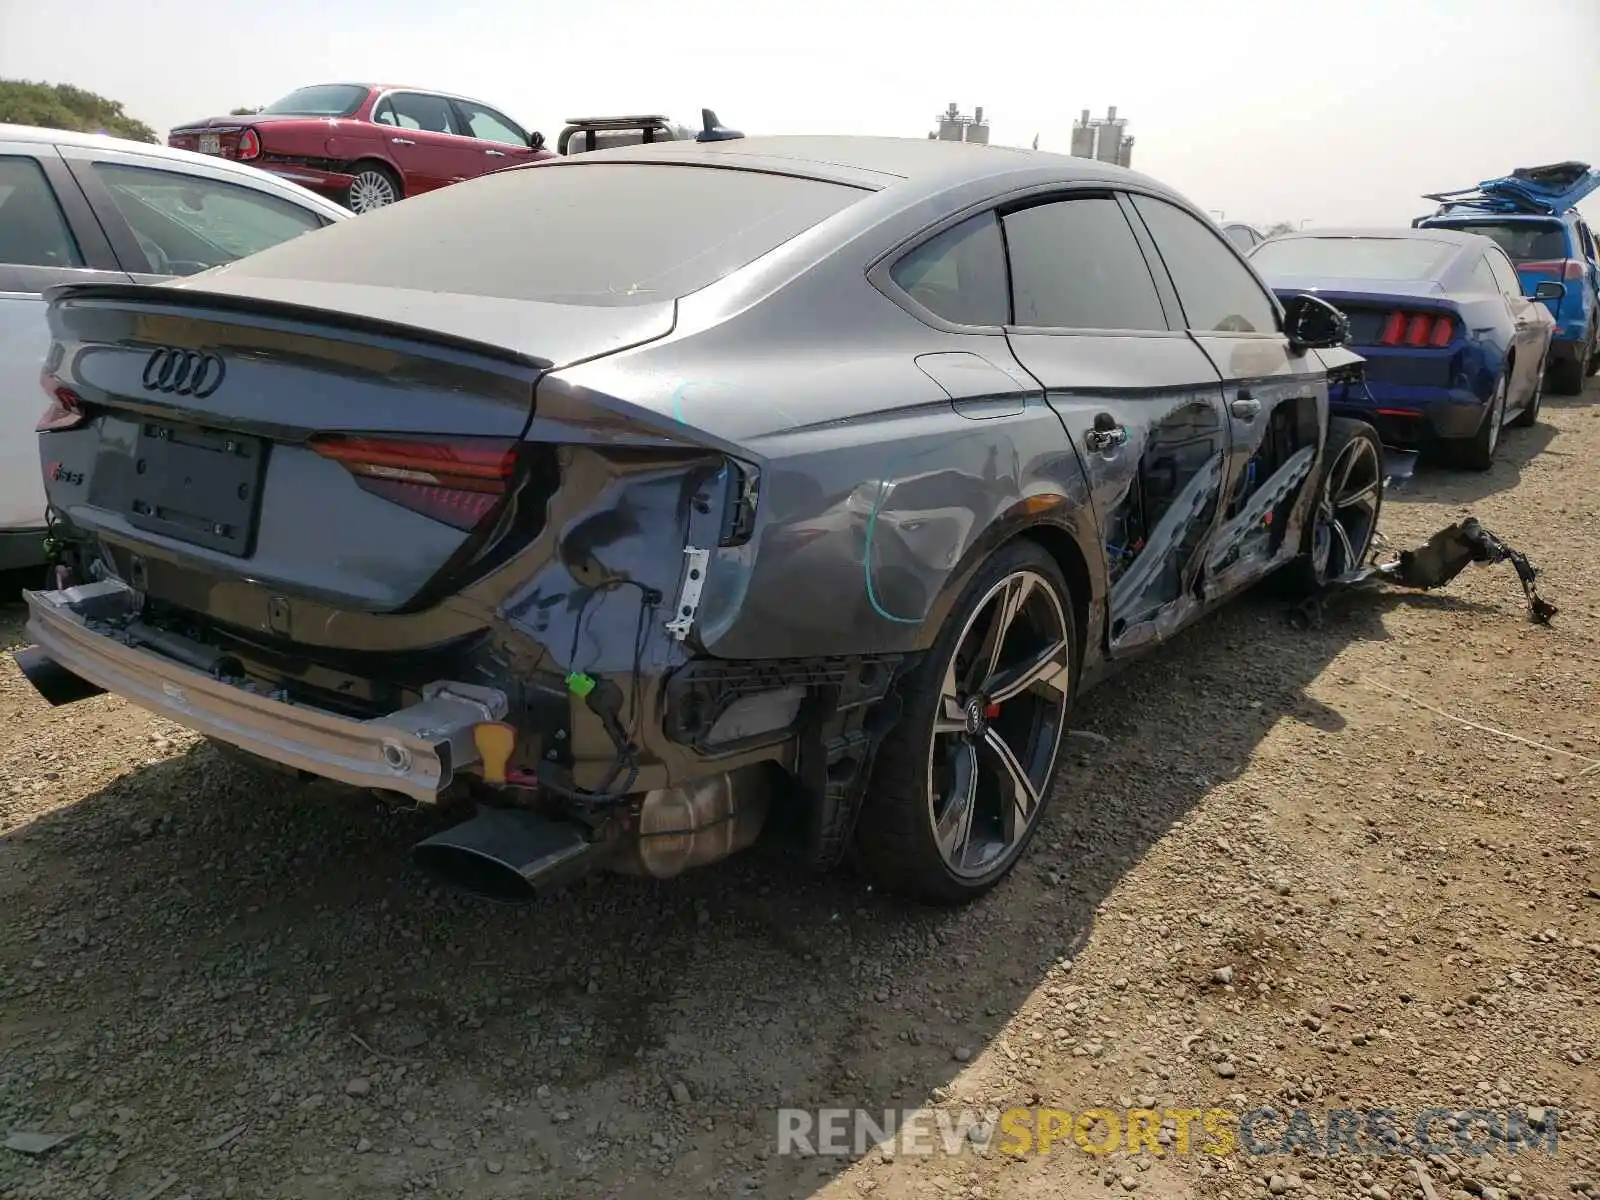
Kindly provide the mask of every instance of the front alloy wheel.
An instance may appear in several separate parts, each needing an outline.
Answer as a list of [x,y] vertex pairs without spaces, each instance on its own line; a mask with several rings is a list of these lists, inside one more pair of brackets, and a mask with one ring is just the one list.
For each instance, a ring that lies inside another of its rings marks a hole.
[[1372,430],[1363,423],[1336,419],[1331,422],[1328,452],[1332,456],[1318,495],[1312,533],[1311,566],[1315,584],[1325,584],[1360,569],[1370,552],[1382,503],[1383,479],[1381,444]]
[[903,684],[904,715],[882,747],[858,834],[858,847],[872,875],[887,889],[935,903],[962,902],[981,894],[1010,872],[1037,828],[1045,808],[1070,710],[1076,660],[1071,598],[1053,559],[1036,543],[1019,541],[1003,549],[973,580],[925,659]]

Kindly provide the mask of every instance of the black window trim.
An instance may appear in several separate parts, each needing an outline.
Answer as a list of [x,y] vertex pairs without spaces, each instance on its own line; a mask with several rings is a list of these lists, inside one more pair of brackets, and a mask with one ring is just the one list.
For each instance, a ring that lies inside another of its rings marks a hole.
[[[1114,199],[1127,217],[1130,207],[1126,194],[1136,192],[1160,199],[1170,199],[1153,190],[1089,180],[1079,182],[1059,181],[1029,186],[976,201],[906,236],[878,256],[866,267],[866,279],[884,296],[920,322],[942,332],[979,336],[1004,336],[1008,333],[1032,336],[1089,336],[1186,338],[1175,293],[1163,265],[1157,270],[1154,246],[1141,222],[1129,221],[1130,229],[1147,263],[1168,327],[1164,330],[1128,330],[1019,326],[1010,323],[1011,288],[1009,254],[1003,266],[1007,280],[1008,322],[1004,325],[965,325],[952,322],[923,307],[893,280],[891,271],[901,258],[928,240],[988,210],[1000,217],[1006,212],[1063,199],[1105,197]],[[1003,250],[1005,234],[1003,220],[999,222]]]
[[[76,267],[25,267],[20,264],[0,264],[0,268],[24,283],[35,272],[123,271],[107,234],[69,165],[54,144],[0,142],[0,157],[31,158],[39,165],[77,247],[84,265]],[[31,291],[22,287],[4,290]]]
[[[125,166],[233,187],[271,197],[286,204],[295,205],[295,200],[264,188],[256,188],[241,180],[220,179],[213,175],[185,172],[179,163],[164,165],[154,160],[148,163],[130,161],[122,157],[97,157],[91,153],[83,156],[64,159],[64,163],[99,219],[99,223],[120,264],[116,268],[141,281],[165,278],[150,271],[147,257],[105,183],[94,169],[99,162],[112,166]],[[320,222],[320,229],[332,224],[332,217],[305,206],[299,210]]]
[[[1139,237],[1138,229],[1128,218],[1128,207],[1119,190],[1099,183],[1069,188],[1059,188],[1027,199],[1021,202],[1001,204],[997,210],[1001,217],[1001,230],[1004,235],[1004,217],[1013,213],[1058,203],[1069,203],[1075,200],[1102,199],[1110,200],[1128,224],[1128,230],[1144,262],[1167,329],[1131,329],[1117,328],[1019,325],[1014,322],[1007,325],[1007,331],[1022,335],[1078,335],[1119,337],[1134,336],[1184,336],[1181,325],[1174,325],[1174,309],[1170,307],[1152,264],[1151,251]],[[1009,277],[1009,252],[1007,265]]]
[[[1129,189],[1130,194],[1135,193],[1154,201],[1166,203],[1194,219],[1214,237],[1237,261],[1266,298],[1275,318],[1275,328],[1267,331],[1191,330],[1196,336],[1244,339],[1283,339],[1283,307],[1275,293],[1266,284],[1249,261],[1215,224],[1169,196],[1143,189]],[[1147,225],[1130,198],[1124,201],[1132,223],[1149,238],[1149,252],[1161,266],[1160,274],[1172,289],[1173,302],[1179,315],[1178,328],[1186,334],[1190,333],[1187,315],[1183,313],[1175,284]]]
[[[464,132],[458,135],[474,141],[491,145],[507,145],[528,147],[529,133],[502,111],[480,101],[451,97],[447,97],[457,120]],[[472,105],[494,116],[512,130],[521,135],[521,143],[508,143],[494,142],[490,139],[480,138],[472,132],[465,105]]]
[[[388,103],[393,110],[392,99],[399,95],[415,95],[439,100],[444,104],[452,122],[459,123],[462,117],[456,108],[454,96],[425,89],[417,88],[396,87],[387,89],[373,102],[370,112],[374,117],[381,104]],[[465,134],[455,131],[443,131],[417,129],[410,131],[475,140],[469,132]],[[397,125],[393,127],[404,130],[409,128]],[[398,113],[396,109],[395,116],[398,122]]]
[[[1518,298],[1526,298],[1521,282],[1521,277],[1515,263],[1497,242],[1490,250],[1486,250],[1485,254],[1490,261],[1491,273],[1496,277],[1497,289],[1503,296],[1514,296]],[[1518,287],[1514,293],[1505,293],[1504,284],[1494,270],[1492,261],[1495,254],[1499,255],[1509,270],[1511,278],[1517,281]]]

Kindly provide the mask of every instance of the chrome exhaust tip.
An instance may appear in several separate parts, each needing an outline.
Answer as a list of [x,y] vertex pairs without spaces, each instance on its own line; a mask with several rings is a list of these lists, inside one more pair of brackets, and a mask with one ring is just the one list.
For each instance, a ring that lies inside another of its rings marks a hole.
[[586,829],[574,824],[553,820],[525,810],[484,808],[473,818],[418,843],[412,850],[412,862],[442,882],[480,897],[504,903],[524,903],[597,869],[613,850],[611,843],[591,841]]

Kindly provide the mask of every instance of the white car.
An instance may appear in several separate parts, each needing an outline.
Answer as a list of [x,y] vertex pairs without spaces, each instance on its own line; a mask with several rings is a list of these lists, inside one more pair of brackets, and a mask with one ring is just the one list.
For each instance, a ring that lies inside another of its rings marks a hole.
[[0,124],[0,571],[43,564],[46,503],[34,426],[45,406],[39,375],[50,343],[42,292],[54,285],[71,282],[144,282],[193,273],[229,262],[351,216],[347,210],[299,186],[249,166],[166,147],[96,135]]

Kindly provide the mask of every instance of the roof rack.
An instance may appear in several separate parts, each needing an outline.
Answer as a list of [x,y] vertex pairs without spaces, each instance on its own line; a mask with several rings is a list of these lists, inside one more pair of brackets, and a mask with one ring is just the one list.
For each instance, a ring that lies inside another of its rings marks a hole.
[[[659,114],[644,114],[603,117],[585,117],[569,118],[558,138],[557,153],[561,155],[591,151],[599,147],[602,139],[598,135],[608,133],[639,131],[641,143],[673,140],[672,127],[667,117]],[[585,144],[578,150],[569,150],[573,137],[581,135]]]

